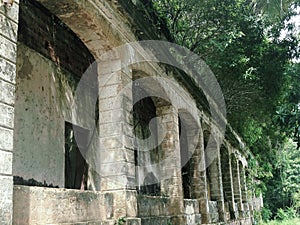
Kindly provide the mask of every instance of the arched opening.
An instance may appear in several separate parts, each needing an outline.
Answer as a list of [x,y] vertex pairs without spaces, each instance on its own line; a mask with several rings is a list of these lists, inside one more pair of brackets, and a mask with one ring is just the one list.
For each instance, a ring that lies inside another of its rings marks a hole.
[[247,190],[247,186],[246,175],[245,168],[241,161],[239,161],[239,165],[240,177],[241,187],[242,197],[242,201],[245,205],[248,201]]
[[230,156],[231,160],[232,171],[233,185],[234,196],[235,212],[235,218],[239,218],[242,210],[242,199],[241,184],[239,167],[239,163],[237,158],[233,152]]
[[[212,201],[211,196],[211,186],[212,180],[210,176],[209,168],[206,164],[206,176],[207,180],[206,178],[207,194],[209,202],[211,199]],[[203,139],[204,147],[204,151],[206,151],[210,135],[210,131],[208,130],[204,130],[203,133]]]
[[[133,128],[135,139],[135,144],[134,148],[135,156],[136,178],[137,182],[137,189],[140,194],[149,195],[160,195],[160,184],[157,177],[157,173],[152,166],[152,164],[155,164],[159,162],[159,150],[157,133],[158,127],[157,129],[156,112],[156,108],[154,103],[151,97],[146,97],[136,102],[133,107]],[[148,96],[143,89],[136,87],[133,90],[133,97],[134,99],[141,95]]]
[[222,145],[220,150],[221,158],[222,178],[223,190],[225,209],[227,219],[235,219],[234,208],[234,198],[232,180],[231,161],[230,162],[229,152],[227,148],[223,145]]
[[189,147],[188,143],[187,130],[185,123],[178,117],[180,144],[180,149],[181,169],[182,181],[183,191],[183,195],[185,199],[191,199],[192,197],[192,160],[191,156],[189,152]]
[[212,222],[216,223],[225,220],[224,215],[224,199],[222,185],[222,180],[221,163],[219,145],[216,140],[212,133],[207,129],[204,133],[205,155],[206,165],[207,181],[209,200],[209,211]]
[[199,190],[200,181],[199,180],[201,176],[201,171],[200,167],[201,159],[204,156],[201,154],[200,143],[200,139],[199,128],[196,121],[191,115],[191,114],[184,110],[179,109],[178,124],[180,147],[180,159],[181,171],[182,183],[183,195],[184,199],[193,199],[197,198]]

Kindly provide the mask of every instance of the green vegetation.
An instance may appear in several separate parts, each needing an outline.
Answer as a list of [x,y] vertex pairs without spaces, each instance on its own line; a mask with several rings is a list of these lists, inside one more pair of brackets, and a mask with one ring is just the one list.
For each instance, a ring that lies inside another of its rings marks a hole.
[[116,222],[115,221],[114,225],[125,225],[126,221],[125,217],[122,217],[118,218]]
[[[241,136],[255,157],[249,155],[249,173],[253,176],[255,181],[254,192],[263,194],[265,207],[262,212],[262,220],[292,218],[291,213],[296,216],[299,212],[300,198],[300,154],[298,149],[300,145],[300,65],[296,60],[299,56],[299,33],[290,19],[297,14],[300,0],[272,0],[268,1],[258,0],[207,0],[203,1],[195,0],[152,0],[150,9],[154,8],[162,22],[158,26],[162,30],[168,27],[170,40],[188,48],[195,53],[201,56],[210,67],[221,85],[226,102],[228,121]],[[144,1],[148,6],[150,1]]]
[[296,218],[292,219],[288,219],[283,221],[279,221],[275,220],[267,222],[262,223],[259,225],[298,225],[300,224],[300,220],[299,218]]

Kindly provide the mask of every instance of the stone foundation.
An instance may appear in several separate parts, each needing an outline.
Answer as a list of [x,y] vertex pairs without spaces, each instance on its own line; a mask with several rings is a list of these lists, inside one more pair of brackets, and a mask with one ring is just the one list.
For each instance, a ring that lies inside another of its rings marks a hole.
[[101,222],[105,216],[105,211],[102,210],[105,205],[105,199],[104,195],[98,192],[88,191],[71,190],[67,189],[49,188],[38,187],[20,186],[16,185],[14,188],[14,211],[13,224],[19,225],[32,224],[56,224],[86,222]]

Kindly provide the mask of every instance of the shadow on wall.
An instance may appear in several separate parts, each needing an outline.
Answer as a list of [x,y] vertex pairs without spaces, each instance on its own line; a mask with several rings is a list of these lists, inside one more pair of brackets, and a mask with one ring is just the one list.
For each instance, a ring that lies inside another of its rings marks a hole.
[[141,186],[141,191],[140,189],[141,194],[149,195],[153,195],[156,196],[160,195],[160,185],[158,180],[153,173],[154,172],[151,172],[146,175],[146,176],[143,183],[143,186]]
[[51,183],[52,184],[47,184],[45,180],[44,180],[43,184],[42,182],[39,182],[32,178],[28,180],[21,178],[23,177],[17,176],[15,176],[13,177],[14,185],[23,185],[30,186],[45,187],[54,188],[58,188],[60,187],[56,185],[56,186]]

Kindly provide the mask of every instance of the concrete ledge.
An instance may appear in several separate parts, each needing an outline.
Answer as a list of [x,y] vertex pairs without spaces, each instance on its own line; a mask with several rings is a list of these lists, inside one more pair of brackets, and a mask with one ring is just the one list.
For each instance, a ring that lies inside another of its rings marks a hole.
[[[102,194],[98,192],[89,191],[71,190],[55,188],[21,186],[15,185],[14,187],[13,202],[13,225],[38,224],[98,224],[102,219],[101,208],[104,204]],[[91,221],[97,221],[95,222],[89,222]]]
[[100,221],[88,221],[90,222],[85,222],[71,223],[66,223],[52,224],[50,225],[104,225],[104,223]]

